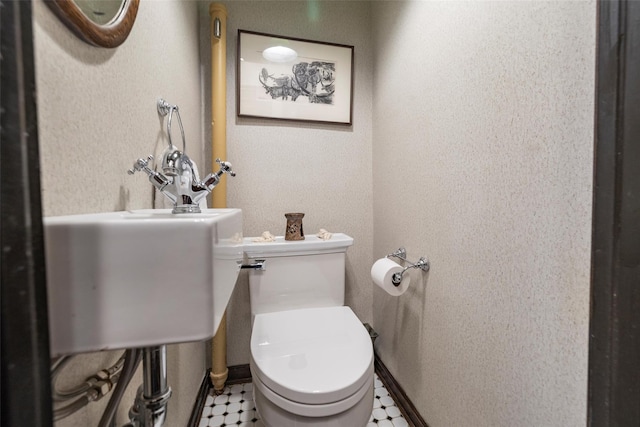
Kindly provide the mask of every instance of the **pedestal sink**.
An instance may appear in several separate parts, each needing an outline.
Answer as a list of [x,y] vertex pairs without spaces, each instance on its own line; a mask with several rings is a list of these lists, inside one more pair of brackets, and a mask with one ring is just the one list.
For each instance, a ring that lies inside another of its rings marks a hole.
[[242,214],[240,209],[209,209],[197,214],[172,214],[168,208],[77,215],[44,218],[51,354],[57,355],[115,349],[151,346],[208,339],[215,334],[236,282],[243,254],[242,241]]

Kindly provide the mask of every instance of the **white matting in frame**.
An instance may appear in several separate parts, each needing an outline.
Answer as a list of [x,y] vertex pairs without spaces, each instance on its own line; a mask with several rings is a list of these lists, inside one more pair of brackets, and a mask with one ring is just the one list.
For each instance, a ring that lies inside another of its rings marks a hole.
[[[313,41],[238,30],[237,80],[237,115],[241,116],[348,124],[352,124],[353,60],[353,46]],[[295,51],[295,55],[282,55],[274,61],[265,58],[264,51],[273,46],[281,46]]]

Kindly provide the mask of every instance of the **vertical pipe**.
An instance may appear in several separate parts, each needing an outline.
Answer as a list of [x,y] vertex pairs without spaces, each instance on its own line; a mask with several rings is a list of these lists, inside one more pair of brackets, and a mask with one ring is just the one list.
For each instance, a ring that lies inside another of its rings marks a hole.
[[[226,161],[226,37],[227,15],[226,7],[218,3],[211,3],[209,9],[211,26],[211,73],[212,151],[213,165],[217,157]],[[226,311],[223,316],[218,330],[212,341],[212,367],[210,378],[216,394],[222,393],[228,374],[226,358]],[[226,208],[226,181],[227,177],[223,175],[220,183],[212,194],[212,208]]]
[[166,347],[166,346],[159,346],[143,348],[143,388],[144,396],[149,397],[159,394],[166,393],[168,388],[167,381]]
[[143,379],[142,394],[139,398],[141,405],[141,412],[137,415],[143,419],[142,425],[145,427],[162,427],[165,421],[167,412],[167,404],[172,393],[167,381],[166,345],[159,346],[147,347],[142,349],[143,373]]

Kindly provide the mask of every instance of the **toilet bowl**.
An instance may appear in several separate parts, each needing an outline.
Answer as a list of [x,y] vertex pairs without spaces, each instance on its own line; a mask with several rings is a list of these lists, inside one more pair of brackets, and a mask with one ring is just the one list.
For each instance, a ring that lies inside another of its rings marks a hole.
[[295,310],[257,315],[254,320],[251,342],[251,368],[254,385],[254,396],[261,418],[272,426],[314,425],[333,426],[365,426],[370,416],[373,403],[373,351],[368,333],[349,307],[329,307]]
[[370,418],[373,406],[373,347],[367,330],[350,308],[344,305],[344,265],[346,248],[354,241],[349,236],[338,234],[333,241],[325,241],[309,236],[303,242],[288,242],[281,238],[272,243],[252,243],[250,238],[245,240],[245,253],[250,260],[264,260],[265,271],[250,271],[250,285],[252,316],[251,355],[250,366],[254,385],[253,390],[256,408],[266,427],[313,426],[342,427],[364,427]]

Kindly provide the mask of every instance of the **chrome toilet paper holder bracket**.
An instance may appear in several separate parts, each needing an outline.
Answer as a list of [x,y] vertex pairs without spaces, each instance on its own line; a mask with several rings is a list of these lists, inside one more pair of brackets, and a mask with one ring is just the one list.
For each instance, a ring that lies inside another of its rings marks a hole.
[[421,257],[418,262],[414,263],[410,261],[406,258],[406,249],[402,247],[392,253],[387,255],[386,258],[394,257],[399,259],[408,264],[402,271],[398,273],[394,273],[392,277],[392,281],[393,285],[397,287],[401,284],[403,275],[408,269],[418,268],[425,272],[428,272],[430,268],[430,263],[425,257]]

